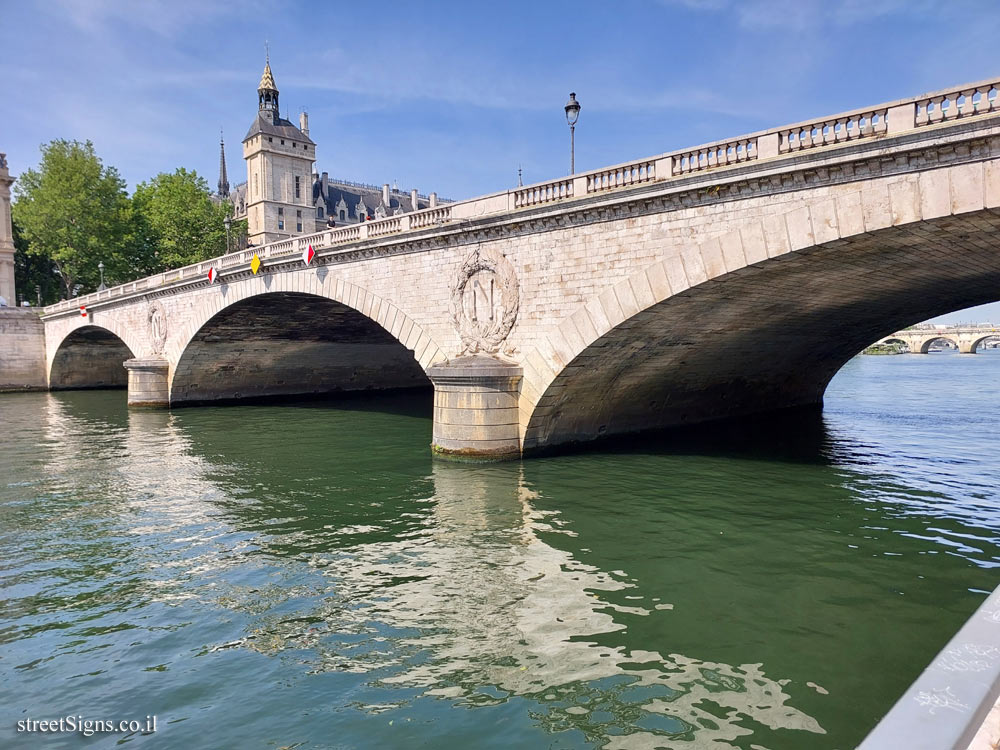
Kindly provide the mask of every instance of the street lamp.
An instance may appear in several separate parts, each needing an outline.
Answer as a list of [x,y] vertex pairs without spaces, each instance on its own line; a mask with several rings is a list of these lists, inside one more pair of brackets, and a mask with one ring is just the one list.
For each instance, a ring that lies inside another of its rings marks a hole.
[[575,125],[578,119],[581,108],[581,105],[577,102],[575,93],[570,93],[570,98],[564,108],[571,135],[571,174],[575,174]]
[[101,280],[97,291],[103,291],[107,289],[107,288],[104,282],[104,274],[103,276],[104,266],[103,261],[100,261],[98,265]]
[[230,251],[230,236],[232,220],[230,216],[227,214],[224,219],[224,223],[226,234],[226,253],[228,254]]

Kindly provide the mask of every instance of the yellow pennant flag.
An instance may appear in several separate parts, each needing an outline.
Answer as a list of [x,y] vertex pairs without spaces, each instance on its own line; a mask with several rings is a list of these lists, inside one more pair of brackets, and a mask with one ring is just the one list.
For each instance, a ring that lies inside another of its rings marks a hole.
[[250,266],[253,274],[257,274],[261,266],[261,261],[258,255],[255,253],[251,261]]

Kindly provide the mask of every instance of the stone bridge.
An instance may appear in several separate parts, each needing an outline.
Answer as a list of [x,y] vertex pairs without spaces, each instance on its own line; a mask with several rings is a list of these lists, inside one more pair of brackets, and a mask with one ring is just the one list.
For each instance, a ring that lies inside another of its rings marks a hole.
[[[1000,79],[844,113],[415,212],[257,247],[261,266],[255,274],[253,248],[44,308],[47,385],[53,389],[125,385],[132,404],[174,405],[265,396],[421,386],[434,388],[434,445],[439,452],[502,457],[618,434],[821,403],[826,385],[843,364],[873,340],[936,315],[1000,299]],[[308,266],[300,255],[310,245],[318,255]]]
[[880,340],[878,344],[900,342],[905,344],[911,353],[920,354],[927,354],[932,343],[943,340],[953,343],[961,353],[974,354],[980,346],[992,339],[1000,339],[1000,327],[988,326],[951,326],[942,328],[930,327],[916,327],[896,332]]

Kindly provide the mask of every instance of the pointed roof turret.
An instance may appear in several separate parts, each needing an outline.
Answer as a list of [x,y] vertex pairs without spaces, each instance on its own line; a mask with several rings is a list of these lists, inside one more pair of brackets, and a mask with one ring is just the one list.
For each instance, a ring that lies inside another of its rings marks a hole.
[[278,101],[279,97],[279,93],[277,88],[270,67],[268,54],[265,66],[258,89],[259,99],[259,109],[261,113],[267,115],[273,122],[277,122],[280,118]]
[[218,195],[223,198],[229,198],[230,186],[228,180],[224,147],[224,140],[220,130],[220,162],[218,188]]
[[269,64],[269,60],[267,60],[265,66],[260,83],[257,90],[271,90],[277,92],[276,85]]

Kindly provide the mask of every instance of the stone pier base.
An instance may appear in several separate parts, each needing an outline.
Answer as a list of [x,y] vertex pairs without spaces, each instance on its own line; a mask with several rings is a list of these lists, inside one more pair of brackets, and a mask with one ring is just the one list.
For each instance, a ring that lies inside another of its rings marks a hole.
[[129,359],[124,362],[124,366],[128,372],[128,391],[127,402],[129,407],[169,407],[168,361],[161,359]]
[[460,358],[430,367],[428,374],[435,387],[433,434],[433,451],[438,454],[453,457],[486,460],[518,458],[520,453],[518,399],[520,382],[523,374],[522,368],[484,355],[475,355]]

